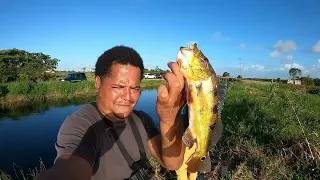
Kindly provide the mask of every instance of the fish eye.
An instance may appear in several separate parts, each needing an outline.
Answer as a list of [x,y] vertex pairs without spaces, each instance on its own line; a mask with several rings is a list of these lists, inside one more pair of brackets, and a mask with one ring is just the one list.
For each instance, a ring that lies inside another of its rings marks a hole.
[[204,156],[202,158],[201,156],[201,161],[203,161],[207,158]]

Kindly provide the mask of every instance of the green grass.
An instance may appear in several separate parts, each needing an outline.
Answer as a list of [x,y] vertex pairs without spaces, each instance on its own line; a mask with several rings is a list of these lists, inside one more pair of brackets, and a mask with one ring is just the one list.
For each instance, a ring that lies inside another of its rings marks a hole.
[[[226,165],[229,173],[225,178],[230,179],[239,176],[239,171],[243,171],[242,176],[247,178],[252,177],[256,179],[320,179],[320,149],[318,132],[320,132],[320,96],[309,94],[301,90],[302,86],[274,84],[266,85],[254,83],[249,85],[241,82],[236,82],[231,84],[227,93],[224,108],[222,114],[222,119],[224,126],[224,130],[223,135],[216,147],[212,149],[211,156],[216,169]],[[309,148],[305,136],[310,144],[310,150]],[[296,117],[295,112],[300,120],[298,121]],[[312,153],[314,160],[310,157]],[[302,123],[300,127],[299,121]]]
[[[38,83],[24,82],[14,82],[2,84],[0,86],[0,109],[9,108],[14,108],[21,107],[28,104],[41,101],[65,99],[72,99],[78,97],[90,97],[95,95],[95,83],[93,79],[89,79],[88,81],[73,83],[57,81],[47,81]],[[160,84],[164,84],[166,82],[163,80],[143,80],[141,84],[142,89],[148,89],[157,88]]]
[[[211,148],[210,153],[214,170],[206,175],[208,177],[224,175],[220,179],[320,179],[320,139],[319,135],[320,129],[320,96],[309,94],[304,90],[309,87],[278,84],[279,83],[268,84],[233,82],[228,88],[224,108],[222,112],[222,120],[224,127],[222,137],[216,146]],[[157,176],[161,179],[170,179],[174,178],[174,172],[167,171],[160,167],[154,162],[157,172]]]

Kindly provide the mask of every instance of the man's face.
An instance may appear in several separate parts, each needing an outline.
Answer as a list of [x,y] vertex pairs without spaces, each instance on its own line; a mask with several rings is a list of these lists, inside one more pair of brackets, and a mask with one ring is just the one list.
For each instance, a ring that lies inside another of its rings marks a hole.
[[140,69],[131,65],[113,64],[111,68],[112,72],[110,77],[105,77],[101,79],[98,77],[96,77],[96,82],[97,100],[100,106],[102,112],[109,118],[115,120],[119,120],[127,118],[132,110],[133,110],[140,96]]

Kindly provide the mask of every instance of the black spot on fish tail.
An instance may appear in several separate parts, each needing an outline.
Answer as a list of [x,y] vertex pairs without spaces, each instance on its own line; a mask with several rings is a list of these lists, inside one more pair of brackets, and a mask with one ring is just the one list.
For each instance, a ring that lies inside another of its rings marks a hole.
[[216,104],[213,109],[214,114],[215,113],[218,113],[218,108],[217,104]]
[[216,121],[215,123],[209,126],[211,130],[212,131],[213,131],[216,125]]

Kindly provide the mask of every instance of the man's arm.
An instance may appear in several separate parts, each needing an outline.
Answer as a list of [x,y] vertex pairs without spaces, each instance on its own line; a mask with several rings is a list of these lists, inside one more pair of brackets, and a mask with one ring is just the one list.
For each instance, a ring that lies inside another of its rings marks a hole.
[[55,164],[49,169],[48,170],[41,173],[34,179],[37,180],[58,180],[56,179],[63,180],[90,180],[91,178],[92,173],[92,169],[89,163],[84,159],[78,156],[69,154],[65,154],[67,155],[63,155],[57,159]]
[[[167,137],[165,133],[161,133],[153,137],[148,141],[148,145],[151,153],[153,157],[157,159],[161,166],[169,170],[174,170],[178,169],[181,165],[183,160],[184,151],[185,147],[181,140],[182,134],[183,132],[181,127],[182,123],[178,123],[176,127],[172,126],[171,125],[171,130],[167,131],[168,132],[168,136]],[[170,129],[169,127],[164,124],[163,126],[162,124],[162,129]],[[161,127],[161,122],[160,124],[160,129]],[[166,131],[162,131],[160,132],[164,132]],[[172,139],[171,141],[168,139]]]
[[183,161],[185,147],[182,141],[182,136],[184,131],[183,124],[181,118],[181,110],[186,100],[184,89],[184,78],[180,71],[177,63],[167,63],[172,72],[167,72],[164,78],[167,82],[168,86],[162,85],[159,86],[158,90],[156,106],[156,110],[159,117],[160,123],[160,138],[154,140],[155,153],[159,155],[159,158],[165,167],[170,170],[174,170],[178,169],[181,165]]
[[49,180],[53,179],[66,180],[90,180],[92,175],[92,167],[94,163],[96,155],[96,136],[94,132],[95,126],[99,126],[99,123],[93,124],[87,119],[81,116],[71,115],[64,121],[59,131],[56,144],[55,146],[57,151],[57,158],[54,164],[51,168],[46,171],[39,174],[36,178],[36,180]]

